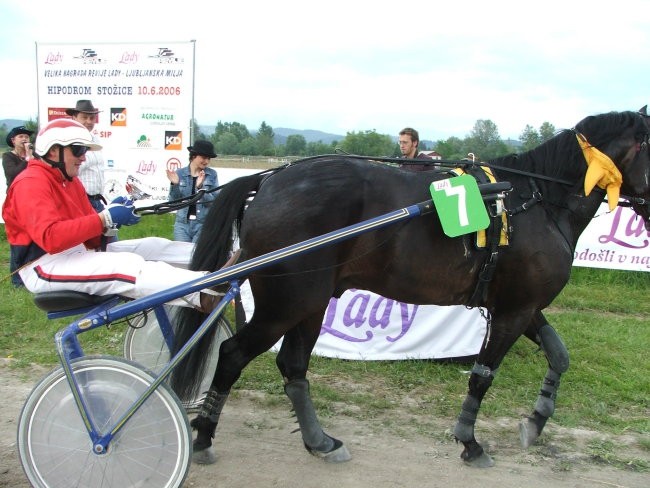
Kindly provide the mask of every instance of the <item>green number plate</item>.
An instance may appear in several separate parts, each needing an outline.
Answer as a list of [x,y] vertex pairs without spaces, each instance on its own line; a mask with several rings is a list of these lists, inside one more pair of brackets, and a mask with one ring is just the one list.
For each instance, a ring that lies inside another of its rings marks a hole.
[[475,179],[469,175],[462,175],[448,179],[433,182],[430,186],[431,193],[444,233],[450,237],[454,237],[478,231],[487,228],[489,224],[489,217]]

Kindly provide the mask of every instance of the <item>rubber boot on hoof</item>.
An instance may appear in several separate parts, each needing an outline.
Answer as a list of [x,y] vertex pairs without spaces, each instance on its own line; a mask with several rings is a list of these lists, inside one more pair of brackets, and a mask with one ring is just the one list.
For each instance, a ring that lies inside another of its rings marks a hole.
[[311,454],[327,462],[343,462],[351,459],[350,453],[340,440],[335,439],[324,433],[317,417],[309,392],[309,382],[305,379],[293,380],[285,384],[285,392],[291,401],[294,411],[296,415],[305,447]]

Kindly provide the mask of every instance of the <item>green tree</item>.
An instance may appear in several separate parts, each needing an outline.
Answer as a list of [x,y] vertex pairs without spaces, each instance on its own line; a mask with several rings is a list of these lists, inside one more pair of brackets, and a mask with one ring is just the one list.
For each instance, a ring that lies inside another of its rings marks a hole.
[[539,134],[536,129],[529,125],[526,125],[525,129],[520,136],[519,139],[522,144],[521,151],[528,151],[538,146],[541,142],[541,138]]
[[469,145],[466,152],[475,154],[477,159],[484,161],[505,155],[509,153],[508,147],[501,139],[496,124],[492,121],[479,119],[475,124],[473,129],[466,141]]
[[238,142],[241,142],[247,138],[251,137],[250,132],[245,125],[238,122],[230,122],[222,123],[220,120],[215,127],[214,140],[218,141],[220,136],[224,133],[228,132],[236,136]]
[[541,139],[541,142],[544,142],[548,140],[554,136],[556,132],[555,126],[552,124],[548,122],[544,122],[540,127],[539,131]]
[[321,141],[311,142],[307,143],[306,150],[306,156],[313,156],[327,154],[331,154],[335,152],[336,145],[338,144],[336,141],[331,145],[326,144]]
[[467,147],[469,145],[457,137],[453,136],[448,139],[439,141],[435,144],[434,149],[437,152],[444,158],[442,159],[457,160],[462,159],[466,157],[468,152]]
[[267,124],[264,120],[261,124],[255,137],[257,145],[257,150],[260,155],[272,156],[275,154],[274,147],[274,139],[275,135],[271,126]]
[[240,143],[234,133],[229,132],[225,132],[221,134],[216,142],[215,146],[218,154],[231,155],[238,154],[238,151]]
[[304,136],[299,134],[288,135],[285,145],[285,154],[290,155],[300,156],[306,153],[307,144],[306,140]]
[[244,155],[248,155],[253,156],[259,154],[257,148],[256,141],[251,135],[243,140],[239,144],[239,154]]
[[348,153],[365,156],[381,156],[392,155],[394,150],[394,143],[389,135],[378,134],[375,129],[362,132],[348,132],[340,145],[343,150]]

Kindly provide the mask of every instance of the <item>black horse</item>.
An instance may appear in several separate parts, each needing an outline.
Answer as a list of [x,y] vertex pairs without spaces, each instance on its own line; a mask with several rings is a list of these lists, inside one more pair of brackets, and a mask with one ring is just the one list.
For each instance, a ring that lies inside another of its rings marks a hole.
[[[307,451],[329,461],[344,461],[351,457],[343,444],[323,432],[311,401],[306,373],[328,301],[350,288],[366,289],[405,303],[482,306],[488,313],[487,333],[470,376],[468,391],[454,430],[455,438],[465,446],[461,456],[466,463],[482,467],[494,464],[475,439],[474,428],[480,405],[506,353],[522,334],[536,342],[546,354],[548,368],[532,415],[523,421],[519,432],[524,447],[534,442],[553,413],[560,377],[569,365],[568,352],[542,312],[562,290],[570,276],[576,242],[606,196],[618,202],[617,186],[650,231],[650,157],[648,151],[648,126],[642,114],[629,111],[590,116],[527,153],[500,158],[484,163],[498,180],[511,182],[512,188],[503,201],[507,219],[493,218],[485,247],[477,248],[474,235],[447,237],[435,212],[396,224],[273,265],[249,276],[256,309],[249,323],[221,346],[218,367],[201,412],[191,423],[198,432],[194,447],[195,462],[209,463],[216,460],[211,446],[221,409],[245,365],[284,337],[276,362],[285,382],[285,390],[295,410]],[[240,237],[242,261],[430,198],[429,187],[432,181],[451,177],[444,167],[417,173],[360,157],[331,155],[308,159],[272,171],[236,179],[222,189],[202,231],[191,265],[193,269],[216,270],[227,261],[234,223]],[[171,384],[182,398],[193,394],[200,383],[209,341],[207,336],[174,371]],[[184,344],[205,317],[198,312],[184,307],[176,325],[178,344]],[[606,155],[605,163],[594,161],[594,147]],[[501,232],[507,234],[508,245],[499,245],[495,240]],[[587,181],[598,186],[584,190],[589,160]],[[474,165],[467,163],[465,170],[473,173]]]

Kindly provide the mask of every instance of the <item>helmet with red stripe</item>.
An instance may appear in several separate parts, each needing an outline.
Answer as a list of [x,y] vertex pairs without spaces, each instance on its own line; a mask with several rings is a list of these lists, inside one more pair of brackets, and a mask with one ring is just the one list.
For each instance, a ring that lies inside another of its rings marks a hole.
[[90,132],[81,124],[71,119],[62,118],[53,120],[44,126],[38,133],[36,138],[34,150],[36,154],[42,157],[46,155],[53,145],[59,145],[63,147],[73,145],[87,146],[90,151],[101,150],[101,145],[94,143]]

